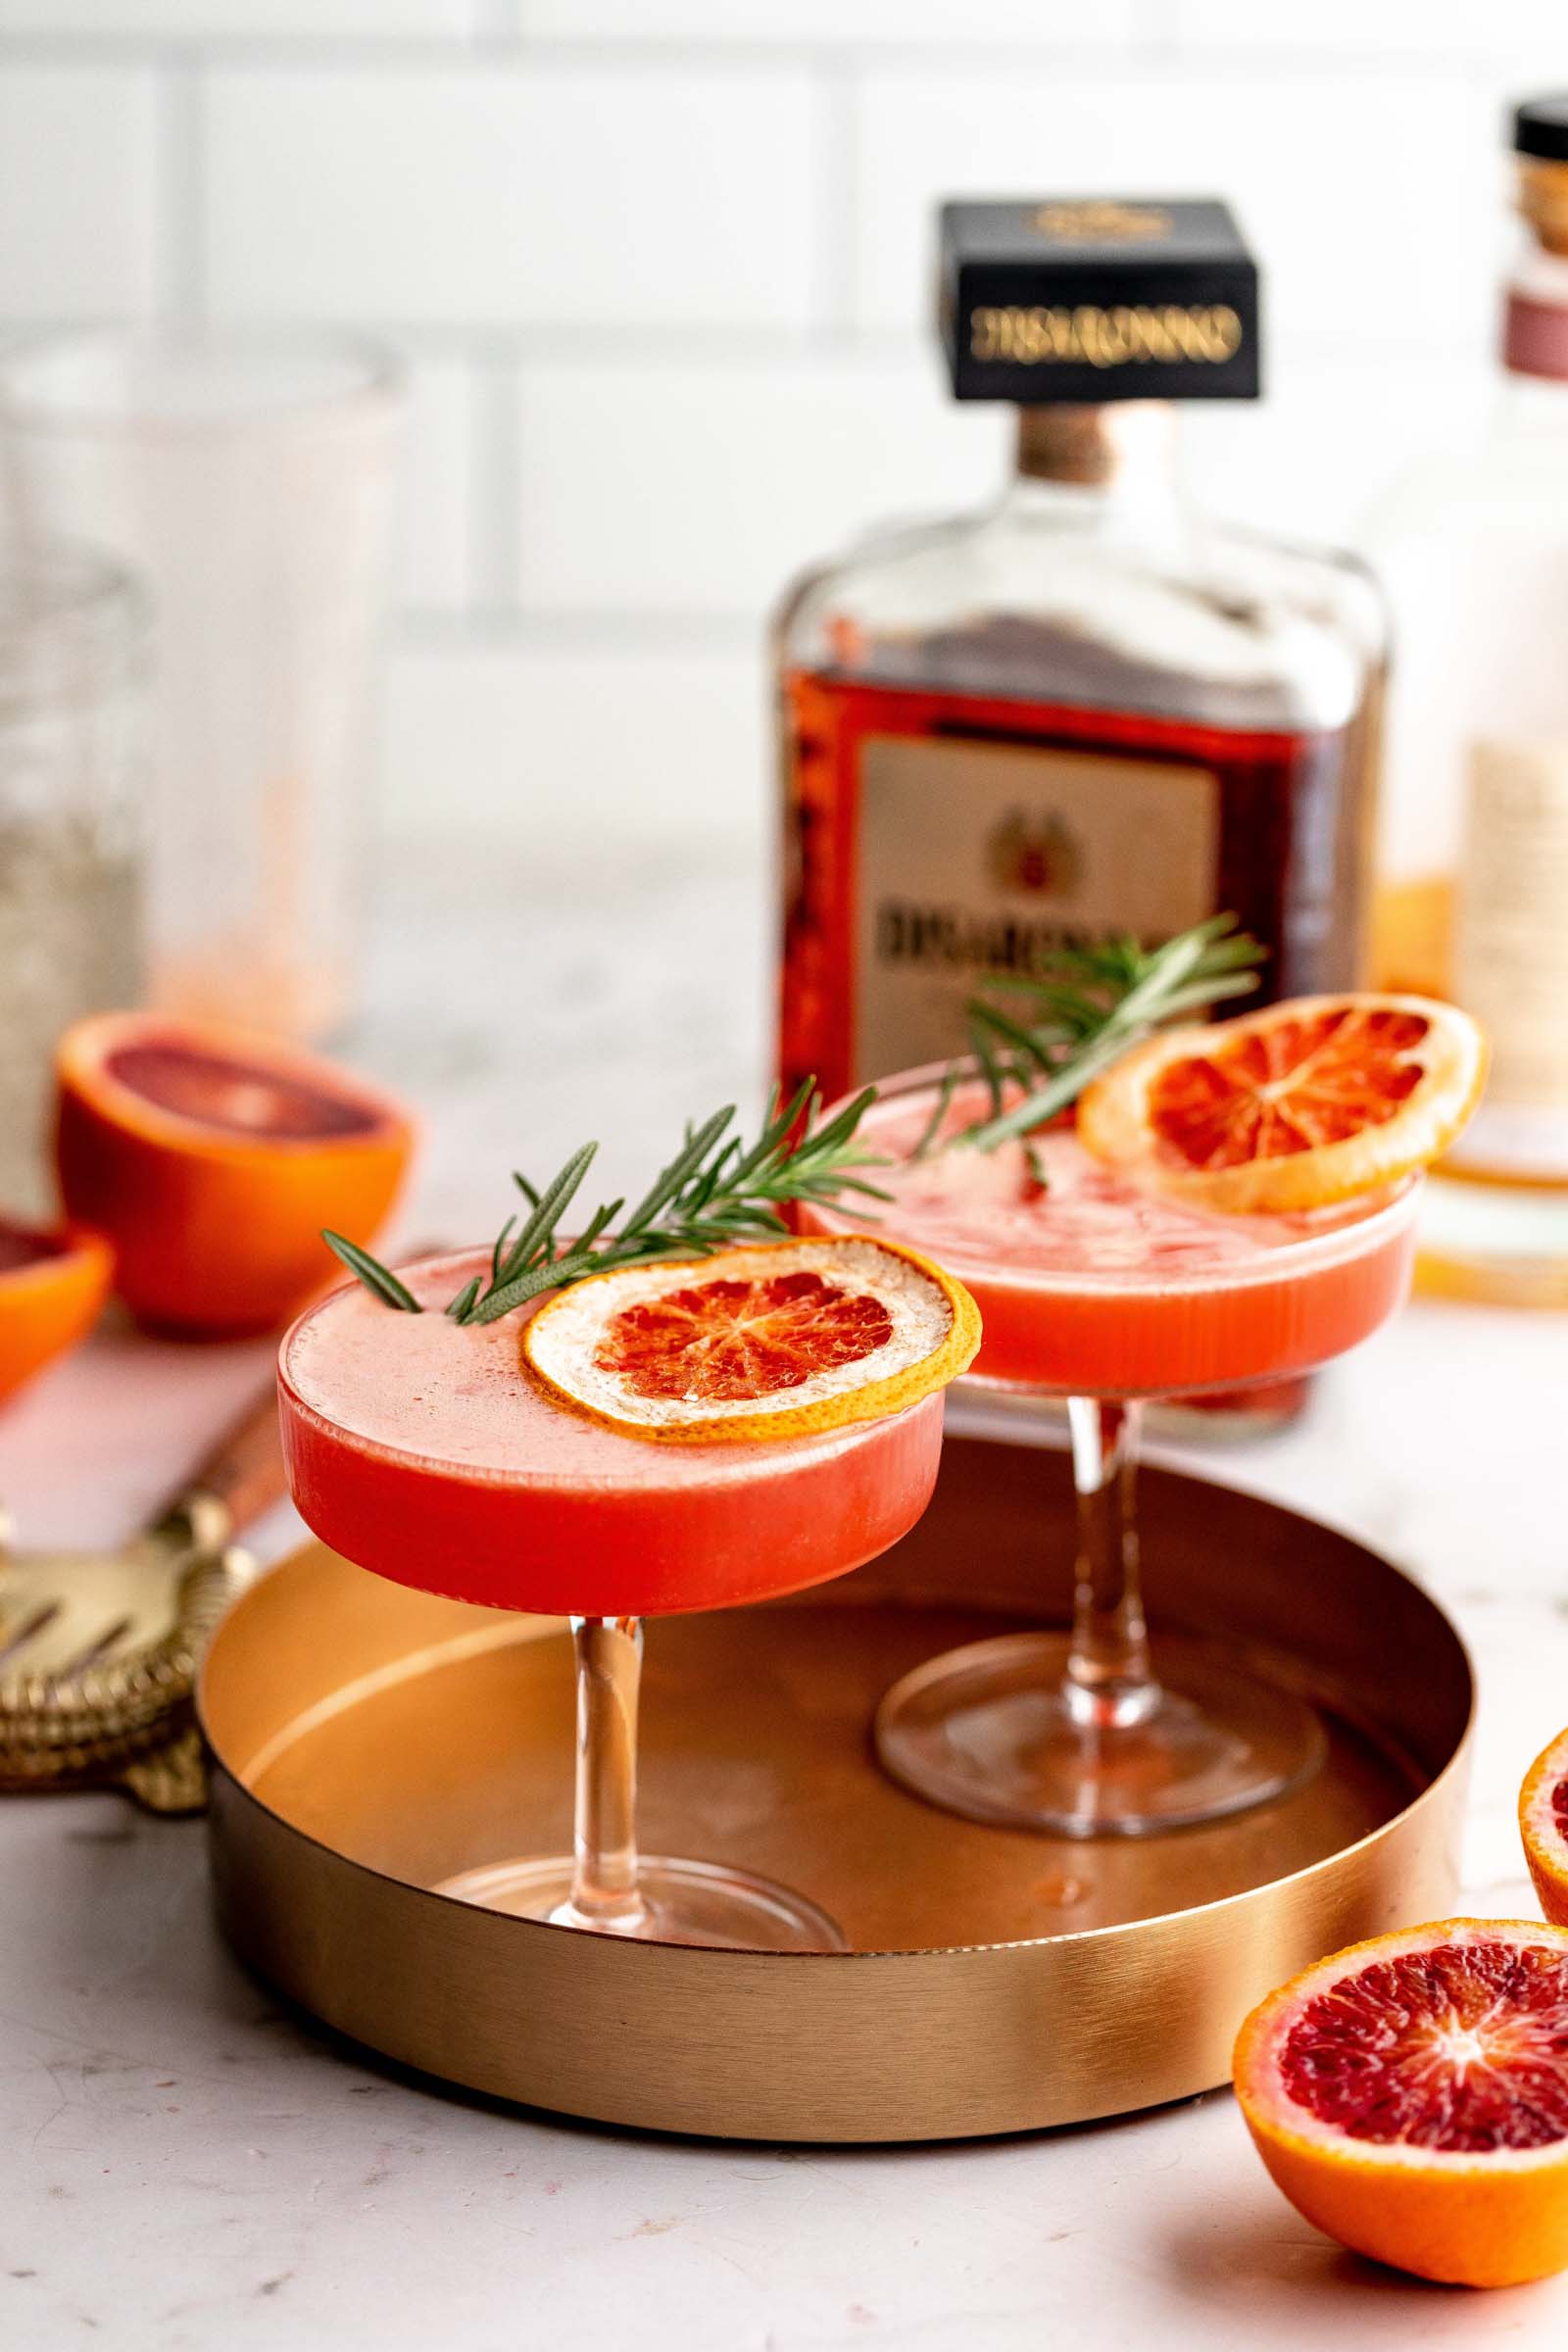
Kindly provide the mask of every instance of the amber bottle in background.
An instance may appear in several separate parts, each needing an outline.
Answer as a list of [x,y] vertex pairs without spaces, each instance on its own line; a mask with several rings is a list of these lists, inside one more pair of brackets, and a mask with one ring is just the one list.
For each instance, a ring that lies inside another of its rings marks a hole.
[[1431,1288],[1516,1304],[1568,1305],[1568,94],[1522,103],[1511,123],[1523,238],[1501,311],[1501,378],[1488,434],[1473,447],[1434,458],[1402,476],[1369,520],[1368,538],[1394,599],[1400,657],[1390,711],[1388,783],[1381,827],[1375,961],[1380,984],[1451,994],[1487,1025],[1494,1054],[1485,1101],[1456,1151],[1433,1174],[1424,1193],[1420,1275]]
[[[1016,475],[987,511],[880,535],[795,585],[776,633],[786,872],[778,1063],[787,1083],[814,1070],[827,1092],[963,1049],[965,1004],[985,973],[1029,967],[1056,945],[1130,932],[1149,944],[1228,908],[1267,945],[1266,997],[1344,988],[1363,976],[1377,725],[1385,648],[1381,602],[1356,560],[1244,535],[1196,512],[1181,488],[1178,416],[1185,400],[1255,398],[1259,387],[1257,270],[1225,205],[1212,200],[949,204],[942,213],[941,325],[956,398],[1008,401],[1019,409]],[[1246,1409],[1250,1422],[1289,1414],[1300,1397],[1281,1395]]]

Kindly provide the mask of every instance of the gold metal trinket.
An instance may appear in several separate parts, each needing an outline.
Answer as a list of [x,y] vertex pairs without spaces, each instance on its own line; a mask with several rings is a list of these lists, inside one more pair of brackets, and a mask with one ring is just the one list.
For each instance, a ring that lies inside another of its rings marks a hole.
[[220,1616],[248,1579],[251,1563],[231,1542],[236,1530],[284,1494],[271,1382],[202,1464],[186,1488],[144,1532],[114,1552],[13,1549],[9,1529],[0,1524],[0,1790],[24,1791],[117,1785],[152,1811],[176,1813],[201,1809],[207,1790],[192,1697],[198,1666]]

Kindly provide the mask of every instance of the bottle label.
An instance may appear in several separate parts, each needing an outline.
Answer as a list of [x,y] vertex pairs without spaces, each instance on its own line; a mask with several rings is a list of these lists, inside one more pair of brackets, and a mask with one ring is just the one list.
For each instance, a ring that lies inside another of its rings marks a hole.
[[1510,288],[1504,313],[1503,363],[1508,371],[1557,380],[1568,379],[1568,305],[1543,300]]
[[1457,897],[1453,968],[1454,995],[1490,1033],[1492,1056],[1485,1105],[1455,1160],[1486,1158],[1526,1173],[1568,1172],[1568,741],[1538,742],[1478,739],[1470,747],[1463,853]]
[[1031,970],[1054,950],[1129,933],[1146,943],[1158,942],[1215,911],[1220,808],[1218,780],[1211,771],[1184,763],[981,742],[873,734],[861,746],[858,824],[853,1058],[858,1075],[886,1073],[951,1055],[965,1045],[965,1004],[987,973]]

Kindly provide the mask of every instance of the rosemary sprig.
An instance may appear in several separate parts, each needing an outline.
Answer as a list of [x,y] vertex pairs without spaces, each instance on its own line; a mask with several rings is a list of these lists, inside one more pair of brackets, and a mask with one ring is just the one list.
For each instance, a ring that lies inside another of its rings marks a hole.
[[360,1247],[334,1231],[323,1230],[322,1238],[347,1268],[368,1289],[387,1304],[405,1311],[420,1311],[418,1301],[395,1274]]
[[[542,1191],[513,1175],[529,1210],[519,1230],[515,1211],[501,1230],[490,1254],[489,1279],[473,1276],[444,1311],[460,1324],[489,1324],[548,1290],[611,1269],[669,1257],[696,1256],[788,1231],[780,1208],[794,1200],[832,1201],[849,1191],[877,1200],[887,1197],[858,1171],[880,1163],[856,1142],[856,1131],[876,1091],[867,1087],[829,1120],[821,1121],[813,1081],[808,1081],[785,1103],[774,1089],[760,1131],[749,1148],[731,1130],[736,1108],[727,1106],[687,1131],[681,1147],[627,1215],[620,1199],[595,1208],[569,1245],[558,1242],[558,1229],[595,1155],[597,1144],[584,1145]],[[342,1236],[323,1236],[345,1265],[379,1298],[395,1307],[420,1312],[418,1303],[395,1274]]]
[[[1255,989],[1264,949],[1228,914],[1220,914],[1147,952],[1129,937],[1061,953],[1039,974],[997,975],[984,986],[1024,1000],[1018,1019],[981,996],[969,1004],[971,1059],[949,1066],[915,1157],[923,1155],[937,1141],[957,1081],[977,1070],[987,1086],[989,1114],[945,1140],[988,1150],[1038,1128],[1073,1102],[1088,1083],[1149,1031],[1170,1020]],[[1019,1097],[1008,1106],[1009,1090]]]

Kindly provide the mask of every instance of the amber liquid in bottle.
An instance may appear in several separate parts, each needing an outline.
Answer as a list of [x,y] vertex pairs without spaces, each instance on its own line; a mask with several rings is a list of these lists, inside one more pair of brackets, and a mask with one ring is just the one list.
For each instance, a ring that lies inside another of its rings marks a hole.
[[[825,1095],[965,1051],[968,1004],[990,975],[1036,969],[1061,948],[1130,934],[1151,946],[1216,912],[1232,911],[1267,951],[1257,1002],[1357,986],[1364,976],[1374,762],[1384,671],[1381,607],[1367,575],[1353,563],[1194,524],[1175,488],[1167,412],[1131,406],[1021,411],[1018,481],[989,514],[888,536],[802,583],[779,619],[778,687],[785,870],[778,1064],[787,1085],[813,1074]],[[1277,1396],[1271,1417],[1286,1417],[1298,1399]]]
[[1354,731],[1232,730],[1141,713],[887,686],[826,668],[791,670],[784,676],[786,893],[778,1064],[788,1087],[813,1073],[828,1099],[887,1070],[857,1033],[867,961],[881,960],[928,975],[915,1042],[898,1052],[902,1064],[963,1051],[965,1002],[989,973],[1029,969],[1055,946],[1093,936],[1054,901],[1052,845],[1016,838],[1005,902],[977,909],[930,893],[923,904],[877,892],[860,855],[862,765],[867,745],[903,739],[1108,755],[1212,780],[1217,822],[1211,900],[1192,916],[1230,909],[1269,950],[1257,1003],[1340,987],[1360,966],[1365,834],[1353,811],[1359,753]]

